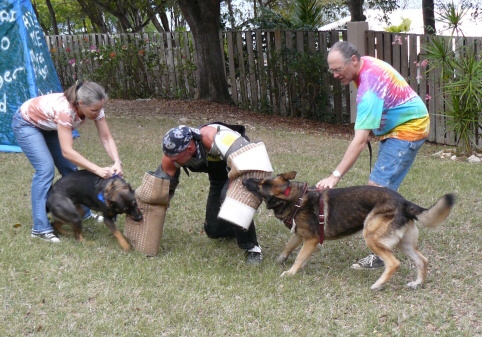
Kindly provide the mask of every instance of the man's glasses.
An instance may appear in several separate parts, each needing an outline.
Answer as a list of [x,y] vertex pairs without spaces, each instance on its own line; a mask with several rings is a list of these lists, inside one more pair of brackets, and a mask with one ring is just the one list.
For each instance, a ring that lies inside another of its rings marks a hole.
[[346,61],[342,67],[335,69],[328,69],[328,72],[332,74],[337,74],[341,72],[345,67],[347,63],[351,61],[351,59],[350,59]]

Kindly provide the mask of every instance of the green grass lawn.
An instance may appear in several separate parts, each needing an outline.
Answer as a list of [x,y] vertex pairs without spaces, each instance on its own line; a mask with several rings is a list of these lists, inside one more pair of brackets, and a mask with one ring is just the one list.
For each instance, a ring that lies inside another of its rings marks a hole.
[[[262,205],[255,218],[259,242],[263,248],[264,262],[258,267],[244,265],[244,251],[238,249],[234,241],[209,239],[203,232],[204,211],[208,188],[207,174],[182,174],[179,187],[168,211],[159,256],[148,258],[136,251],[123,252],[105,226],[90,220],[83,224],[93,232],[84,231],[86,242],[80,243],[69,237],[61,237],[61,244],[52,244],[31,238],[30,185],[33,169],[23,154],[0,153],[1,222],[0,243],[0,336],[482,336],[482,246],[482,220],[481,189],[482,165],[433,157],[443,146],[425,144],[399,192],[408,199],[426,207],[431,206],[443,193],[457,193],[457,203],[449,219],[439,229],[429,230],[420,226],[420,250],[429,260],[429,271],[425,287],[414,291],[405,286],[415,278],[416,270],[411,261],[397,251],[402,266],[383,291],[374,292],[368,288],[381,275],[381,270],[357,271],[349,268],[353,262],[369,253],[361,236],[326,243],[313,256],[302,271],[292,277],[280,278],[280,274],[294,262],[294,256],[290,257],[285,266],[276,265],[275,260],[290,236],[289,230]],[[297,180],[314,184],[335,169],[349,143],[349,139],[330,135],[314,124],[306,123],[304,128],[277,125],[276,118],[252,121],[240,115],[226,114],[225,122],[245,122],[251,141],[265,141],[275,173],[294,170],[298,172]],[[145,171],[156,169],[162,155],[161,138],[168,129],[179,124],[200,125],[213,114],[198,109],[196,114],[173,114],[161,110],[156,114],[143,115],[142,102],[136,103],[137,114],[123,113],[122,108],[107,109],[108,121],[119,148],[127,179],[135,189],[139,186]],[[75,140],[75,149],[97,163],[108,165],[110,161],[100,145],[93,123],[88,123],[80,129],[81,137]],[[369,173],[369,152],[365,150],[355,166],[342,180],[338,187],[365,184]],[[118,226],[123,231],[125,218],[119,215]],[[372,142],[375,155],[378,147],[377,142]]]

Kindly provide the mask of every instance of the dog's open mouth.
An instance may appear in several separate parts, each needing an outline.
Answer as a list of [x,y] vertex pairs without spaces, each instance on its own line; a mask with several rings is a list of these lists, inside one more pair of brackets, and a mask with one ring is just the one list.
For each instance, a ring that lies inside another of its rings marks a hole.
[[258,185],[259,179],[247,178],[248,179],[243,179],[242,183],[246,188],[246,189],[254,194],[259,197],[262,198],[258,191]]
[[139,214],[130,214],[129,217],[134,221],[138,222],[142,220],[143,218],[142,212],[141,214],[139,211]]

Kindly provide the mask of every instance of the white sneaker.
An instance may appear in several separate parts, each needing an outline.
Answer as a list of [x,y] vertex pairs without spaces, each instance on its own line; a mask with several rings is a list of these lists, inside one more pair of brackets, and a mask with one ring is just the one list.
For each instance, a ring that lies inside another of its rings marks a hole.
[[60,241],[58,237],[53,233],[35,234],[32,233],[31,236],[33,238],[39,238],[45,241],[51,242],[54,243],[59,243]]
[[85,220],[92,219],[99,223],[102,223],[104,221],[104,217],[101,215],[99,215],[95,213],[91,212],[90,216],[86,218],[83,218],[83,220]]

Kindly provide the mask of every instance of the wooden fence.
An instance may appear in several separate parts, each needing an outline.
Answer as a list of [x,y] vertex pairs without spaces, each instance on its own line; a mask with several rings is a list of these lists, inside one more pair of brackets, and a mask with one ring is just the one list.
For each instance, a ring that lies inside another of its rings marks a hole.
[[[335,42],[346,37],[346,31],[318,32],[288,31],[250,31],[248,32],[224,32],[220,34],[225,62],[225,71],[231,95],[235,103],[247,109],[284,116],[303,117],[338,123],[349,122],[349,91],[328,75],[326,61],[327,49]],[[165,33],[110,35],[99,34],[47,36],[47,43],[63,86],[68,87],[78,79],[98,80],[105,86],[111,97],[135,98],[140,97],[172,97],[190,99],[194,97],[195,75],[195,53],[190,33]]]
[[[327,31],[242,31],[224,32],[220,34],[222,52],[225,57],[225,72],[233,101],[238,105],[251,110],[283,116],[303,117],[331,122],[344,123],[350,122],[350,94],[348,86],[344,87],[327,74],[326,56],[331,45],[340,40],[347,40],[347,32],[343,30]],[[195,55],[192,38],[189,32],[180,33],[107,35],[96,34],[79,36],[46,36],[57,71],[65,88],[80,78],[87,78],[101,81],[112,97],[132,98],[141,97],[173,97],[187,99],[193,98],[195,82]],[[426,102],[431,118],[431,131],[429,140],[444,144],[454,144],[457,140],[446,129],[447,119],[439,79],[434,73],[431,79],[426,78],[426,68],[420,66],[423,56],[423,47],[429,37],[422,35],[366,31],[365,54],[377,57],[393,65]],[[481,41],[468,41],[475,44],[482,45]]]

